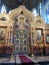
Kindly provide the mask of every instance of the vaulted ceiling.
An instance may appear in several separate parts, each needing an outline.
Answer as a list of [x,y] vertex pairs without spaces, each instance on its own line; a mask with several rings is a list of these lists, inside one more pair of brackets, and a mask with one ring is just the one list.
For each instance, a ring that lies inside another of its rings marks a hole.
[[37,6],[39,3],[40,2],[44,0],[1,0],[2,5],[5,4],[9,9],[13,9],[16,8],[21,5],[25,5],[29,10],[32,10],[32,8]]

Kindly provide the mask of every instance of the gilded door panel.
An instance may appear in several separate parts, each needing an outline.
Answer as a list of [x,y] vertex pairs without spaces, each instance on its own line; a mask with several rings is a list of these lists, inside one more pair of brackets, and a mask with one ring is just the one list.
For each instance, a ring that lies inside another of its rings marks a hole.
[[15,51],[17,54],[21,53],[19,54],[24,54],[25,52],[25,55],[28,51],[28,43],[29,45],[28,40],[28,33],[27,33],[23,31],[16,31],[15,34],[14,41],[15,47]]

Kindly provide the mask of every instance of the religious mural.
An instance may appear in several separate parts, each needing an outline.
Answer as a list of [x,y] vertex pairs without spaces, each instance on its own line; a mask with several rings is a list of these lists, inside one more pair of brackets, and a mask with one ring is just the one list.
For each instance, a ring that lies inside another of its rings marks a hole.
[[49,43],[49,34],[47,34],[46,37],[46,43]]
[[4,28],[0,28],[0,43],[5,43],[5,33],[6,33]]

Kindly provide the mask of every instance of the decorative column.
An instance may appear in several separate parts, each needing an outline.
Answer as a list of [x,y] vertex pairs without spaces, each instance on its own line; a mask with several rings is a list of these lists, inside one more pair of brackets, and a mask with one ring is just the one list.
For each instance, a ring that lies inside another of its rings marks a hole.
[[46,43],[46,38],[45,40],[46,36],[45,33],[45,29],[43,29],[43,33],[44,37],[43,36],[44,40],[45,45]]
[[34,44],[32,45],[36,45],[36,33],[35,28],[33,28],[33,32]]
[[43,27],[43,55],[45,56],[46,51],[45,50],[46,43],[45,38],[45,31]]

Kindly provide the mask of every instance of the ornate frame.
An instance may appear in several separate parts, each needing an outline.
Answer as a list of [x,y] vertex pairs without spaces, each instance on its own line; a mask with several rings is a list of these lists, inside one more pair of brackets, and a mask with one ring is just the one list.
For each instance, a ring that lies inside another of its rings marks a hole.
[[49,44],[49,34],[47,34],[46,37],[46,43]]

